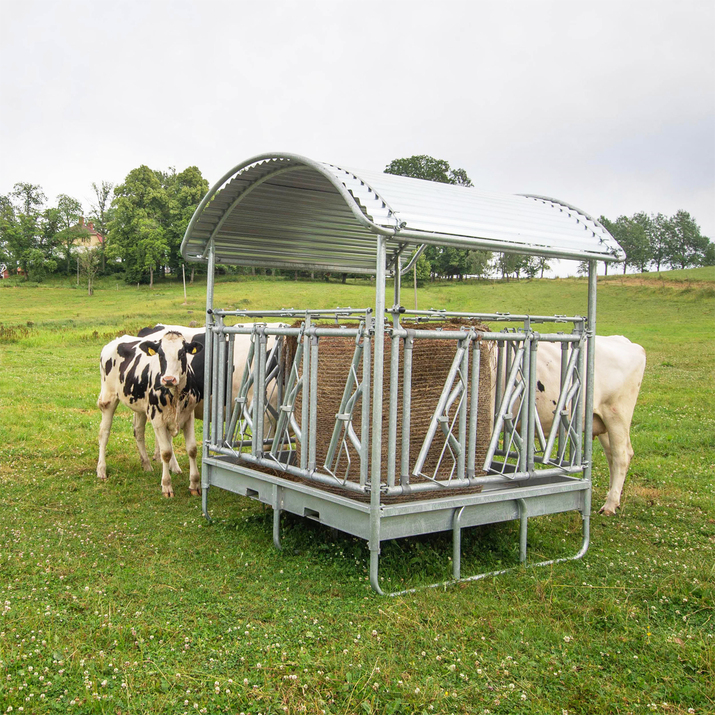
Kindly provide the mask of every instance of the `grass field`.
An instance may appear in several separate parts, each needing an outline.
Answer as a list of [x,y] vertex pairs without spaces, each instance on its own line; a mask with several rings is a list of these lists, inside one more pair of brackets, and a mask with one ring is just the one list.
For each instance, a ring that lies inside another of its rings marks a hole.
[[[283,552],[272,548],[271,512],[250,500],[214,490],[210,496],[213,524],[203,521],[199,500],[188,496],[188,461],[178,439],[177,450],[184,474],[174,477],[176,499],[162,499],[158,466],[151,475],[140,470],[127,409],[118,410],[108,450],[108,482],[96,479],[100,347],[113,337],[157,321],[203,323],[205,287],[190,285],[186,306],[180,284],[160,283],[151,291],[104,278],[91,298],[71,281],[0,287],[0,712],[137,714],[430,713],[715,713],[715,268],[643,276],[611,276],[599,280],[599,334],[622,334],[646,347],[649,361],[631,433],[635,451],[619,515],[609,518],[593,514],[591,547],[584,560],[538,569],[519,568],[497,578],[390,599],[374,595],[367,580],[369,554],[365,543],[289,515],[283,517]],[[419,307],[483,312],[585,313],[586,281],[578,279],[506,282],[440,283],[419,289]],[[374,299],[370,281],[342,284],[246,278],[217,284],[215,305],[227,308],[367,307]],[[448,534],[385,543],[380,570],[390,591],[449,579]],[[510,524],[467,530],[463,538],[462,574],[518,564],[517,527]],[[580,542],[580,522],[575,514],[530,521],[530,559],[573,553]],[[604,500],[609,476],[600,446],[595,446],[594,513]],[[403,303],[412,308],[412,290],[405,290]]]

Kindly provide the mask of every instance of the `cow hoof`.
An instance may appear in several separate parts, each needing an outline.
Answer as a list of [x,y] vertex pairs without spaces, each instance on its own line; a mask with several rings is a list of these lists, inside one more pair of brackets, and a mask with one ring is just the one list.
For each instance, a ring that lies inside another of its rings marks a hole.
[[198,489],[190,489],[190,492],[191,496],[201,496],[201,490],[200,488]]
[[143,471],[148,472],[153,472],[152,465],[149,463],[142,465]]
[[174,493],[172,492],[164,492],[163,495],[166,498],[172,498],[174,497]]
[[107,477],[106,474],[104,475],[98,475],[98,479],[101,481],[105,482],[107,481]]
[[599,510],[599,514],[601,514],[605,516],[615,516],[615,510],[611,510],[605,506]]

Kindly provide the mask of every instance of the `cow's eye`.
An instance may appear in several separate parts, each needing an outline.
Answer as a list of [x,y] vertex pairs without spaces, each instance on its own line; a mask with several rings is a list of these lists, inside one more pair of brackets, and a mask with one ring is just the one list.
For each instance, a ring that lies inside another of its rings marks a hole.
[[149,356],[153,356],[157,353],[156,352],[153,348],[149,347],[147,351]]

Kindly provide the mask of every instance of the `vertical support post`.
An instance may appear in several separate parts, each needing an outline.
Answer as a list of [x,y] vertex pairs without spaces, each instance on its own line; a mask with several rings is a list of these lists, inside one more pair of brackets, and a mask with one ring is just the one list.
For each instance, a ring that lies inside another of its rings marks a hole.
[[360,483],[363,487],[367,485],[369,478],[370,454],[370,427],[371,387],[371,340],[369,335],[371,327],[371,316],[367,314],[362,336],[363,344],[362,389],[361,437],[360,470]]
[[387,476],[387,483],[389,487],[395,486],[397,454],[396,455],[397,433],[398,400],[399,362],[399,355],[400,339],[393,334],[391,342],[390,379],[389,406],[388,433]]
[[[566,387],[566,379],[569,357],[569,349],[570,343],[564,342],[561,345],[560,388],[559,395],[561,395]],[[565,446],[566,433],[561,415],[557,413],[554,418],[559,422],[558,435],[558,461],[561,465],[565,451]]]
[[404,339],[403,366],[403,395],[402,418],[402,441],[401,464],[401,485],[405,486],[409,485],[410,477],[410,468],[409,464],[410,452],[411,406],[412,367],[414,340],[414,331],[408,329],[406,338]]
[[461,366],[461,377],[463,388],[459,409],[458,434],[458,438],[460,450],[457,459],[457,473],[460,480],[464,479],[466,475],[467,427],[468,396],[469,392],[469,350],[471,342],[467,336],[458,342],[464,349]]
[[402,259],[399,255],[396,260],[395,267],[393,272],[394,278],[394,300],[393,304],[395,308],[399,308],[400,304],[401,296],[401,271]]
[[308,471],[312,472],[316,469],[317,461],[317,396],[318,374],[319,340],[317,335],[311,336],[310,360],[310,397],[309,420],[311,428],[308,440]]
[[224,439],[227,443],[232,441],[232,436],[229,432],[229,422],[231,418],[233,399],[233,383],[234,361],[235,334],[228,335],[228,352],[226,362],[227,368],[225,393],[225,418],[226,422],[225,427]]
[[253,456],[262,457],[263,452],[266,384],[265,386],[266,370],[266,354],[267,340],[263,327],[258,327],[255,336],[258,348],[255,353],[254,364],[253,407],[253,441],[252,450]]
[[306,315],[304,326],[303,339],[302,393],[301,433],[300,438],[301,451],[300,462],[301,469],[306,470],[308,463],[308,442],[310,433],[314,427],[309,424],[309,406],[311,389],[310,382],[310,337],[309,332],[311,325],[310,315]]
[[520,562],[525,564],[527,557],[527,539],[528,517],[527,502],[523,499],[516,499],[519,511],[520,525]]
[[532,474],[535,469],[535,437],[536,421],[538,418],[536,407],[536,385],[537,379],[536,375],[537,359],[538,339],[536,335],[532,333],[531,338],[531,345],[529,361],[528,417],[528,423],[526,447],[527,453],[527,470]]
[[226,378],[227,344],[226,336],[223,331],[224,325],[224,319],[220,316],[219,323],[220,329],[218,347],[216,359],[216,390],[212,396],[212,402],[214,409],[214,443],[220,442],[224,431],[225,397]]
[[202,467],[202,510],[205,517],[210,520],[208,509],[208,493],[210,482],[210,471],[205,462],[209,455],[210,415],[210,390],[212,382],[211,368],[212,364],[213,338],[211,329],[213,325],[213,310],[215,267],[215,249],[213,241],[210,242],[208,254],[207,289],[206,306],[206,332],[205,347],[206,353],[205,360],[203,434],[202,455],[203,460]]
[[525,383],[525,388],[522,393],[521,402],[521,445],[519,459],[519,470],[524,472],[528,471],[529,437],[529,429],[531,424],[530,417],[530,413],[532,406],[530,397],[531,393],[531,387],[529,383],[531,374],[530,369],[532,353],[531,354],[532,333],[529,318],[525,322],[525,331],[524,348],[522,358],[522,378]]
[[380,548],[380,530],[382,431],[384,345],[385,332],[384,328],[386,281],[386,236],[377,234],[376,297],[374,340],[373,390],[372,429],[372,446],[370,472],[370,538],[369,542],[370,554],[370,579],[372,587],[378,594],[382,593],[378,578],[378,571]]
[[481,341],[478,337],[473,340],[472,358],[470,405],[469,428],[468,453],[467,458],[467,469],[466,476],[469,478],[475,478],[476,463],[477,420],[478,418],[479,396],[480,368],[481,358]]
[[277,485],[273,485],[273,497],[272,501],[273,511],[273,542],[276,549],[283,550],[280,541],[280,519],[283,503],[283,488]]
[[452,529],[453,535],[453,551],[452,555],[453,577],[455,580],[459,580],[461,575],[461,518],[465,507],[461,507],[455,510],[453,517]]
[[587,548],[590,531],[590,527],[592,463],[593,443],[593,415],[596,333],[597,274],[597,263],[594,259],[589,264],[588,317],[587,330],[587,344],[586,389],[585,397],[584,444],[583,458],[584,462],[584,478],[588,481],[589,487],[584,496],[585,501],[583,514],[584,524],[584,543]]

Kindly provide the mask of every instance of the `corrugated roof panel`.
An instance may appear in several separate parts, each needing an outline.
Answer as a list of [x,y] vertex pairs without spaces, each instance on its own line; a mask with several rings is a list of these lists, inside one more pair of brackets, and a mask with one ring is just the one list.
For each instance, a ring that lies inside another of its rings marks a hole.
[[290,154],[274,154],[253,158],[231,170],[206,196],[192,218],[182,244],[182,253],[187,260],[205,260],[209,243],[213,239],[218,262],[288,268],[305,267],[337,271],[375,273],[376,233],[387,235],[388,255],[423,243],[581,259],[617,260],[621,253],[617,243],[599,223],[581,211],[554,199],[489,193],[469,188],[335,166]]

